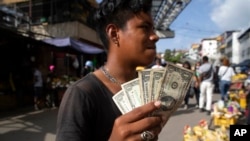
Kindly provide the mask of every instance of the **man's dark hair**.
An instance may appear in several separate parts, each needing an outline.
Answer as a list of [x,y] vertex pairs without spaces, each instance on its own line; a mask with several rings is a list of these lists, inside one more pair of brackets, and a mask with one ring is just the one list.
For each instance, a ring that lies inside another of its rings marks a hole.
[[202,58],[203,62],[208,62],[208,57],[207,56],[203,56],[203,60]]
[[186,61],[182,64],[184,65],[182,66],[187,65],[187,69],[191,69],[191,65],[190,62]]
[[106,33],[106,26],[111,23],[115,24],[116,26],[120,28],[124,28],[127,21],[133,17],[135,15],[142,11],[146,13],[151,12],[152,0],[103,0],[99,5],[99,7],[96,11],[94,15],[94,20],[97,34],[98,34],[103,44],[106,51],[108,50],[109,43],[108,40]]

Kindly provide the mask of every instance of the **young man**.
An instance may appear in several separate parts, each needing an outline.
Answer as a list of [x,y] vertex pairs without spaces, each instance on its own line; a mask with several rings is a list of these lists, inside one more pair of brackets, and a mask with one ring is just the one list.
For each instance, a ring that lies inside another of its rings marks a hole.
[[154,31],[153,20],[150,13],[151,1],[131,0],[103,0],[98,9],[95,16],[97,31],[107,52],[107,63],[99,69],[85,76],[70,87],[66,92],[62,101],[58,115],[57,132],[56,141],[109,141],[142,140],[157,140],[159,134],[161,130],[162,117],[156,116],[147,116],[154,111],[160,108],[161,104],[159,101],[149,103],[143,106],[137,108],[123,115],[116,106],[112,99],[112,96],[121,90],[121,84],[122,84],[136,78],[136,66],[146,66],[152,63],[156,54],[156,43],[159,39]]
[[[198,71],[200,75],[199,74],[200,89],[199,106],[201,112],[207,111],[207,114],[210,115],[212,103],[212,99],[214,87],[213,79],[214,71],[213,65],[209,63],[207,55],[202,58],[202,65],[200,66]],[[206,101],[206,106],[204,110],[204,105]]]

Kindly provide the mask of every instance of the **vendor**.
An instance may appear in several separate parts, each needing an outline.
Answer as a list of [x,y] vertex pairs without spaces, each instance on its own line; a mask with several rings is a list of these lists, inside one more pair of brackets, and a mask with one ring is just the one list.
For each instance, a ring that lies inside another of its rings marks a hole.
[[[250,87],[250,69],[248,69],[247,74],[247,79],[246,79],[244,84],[246,88],[249,87]],[[248,88],[248,91],[250,91],[250,88]]]
[[249,90],[246,98],[247,100],[246,116],[247,119],[246,120],[247,125],[250,125],[250,112],[249,114],[250,110],[250,92]]

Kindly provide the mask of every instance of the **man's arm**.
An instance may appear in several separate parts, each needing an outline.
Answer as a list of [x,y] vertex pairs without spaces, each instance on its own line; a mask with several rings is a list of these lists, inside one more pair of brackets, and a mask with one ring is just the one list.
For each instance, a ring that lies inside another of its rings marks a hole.
[[200,86],[201,83],[204,75],[204,73],[200,73],[199,77],[197,78],[198,80],[198,85]]

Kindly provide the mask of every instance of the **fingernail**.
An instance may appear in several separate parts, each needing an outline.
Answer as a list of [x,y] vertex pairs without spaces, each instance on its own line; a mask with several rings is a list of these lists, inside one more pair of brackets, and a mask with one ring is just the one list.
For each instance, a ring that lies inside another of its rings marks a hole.
[[161,105],[161,101],[155,101],[154,104],[155,106],[159,107]]

